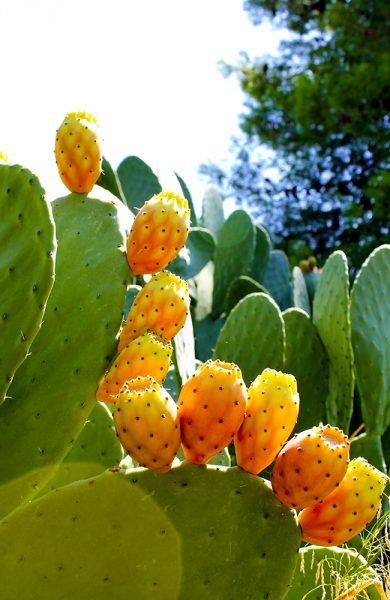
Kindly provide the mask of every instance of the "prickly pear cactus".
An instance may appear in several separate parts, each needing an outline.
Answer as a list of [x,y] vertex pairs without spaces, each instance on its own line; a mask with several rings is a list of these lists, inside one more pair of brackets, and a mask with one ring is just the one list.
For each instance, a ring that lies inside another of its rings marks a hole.
[[202,211],[201,220],[203,227],[208,228],[217,239],[225,221],[223,205],[223,198],[219,192],[215,187],[210,185],[206,188],[202,203]]
[[264,286],[271,294],[282,310],[289,308],[293,304],[292,291],[290,280],[290,273],[288,259],[285,253],[280,250],[271,250],[269,254],[269,259],[262,283]]
[[55,236],[55,228],[50,205],[45,200],[44,191],[35,175],[28,170],[18,165],[0,164],[0,212],[1,216],[0,231],[0,368],[0,404],[4,401],[7,391],[17,369],[26,357],[33,341],[40,328],[47,300],[54,281],[54,267],[56,247]]
[[232,280],[227,290],[224,302],[225,312],[228,314],[238,302],[241,299],[247,295],[259,292],[268,293],[264,287],[255,280],[248,276],[242,275]]
[[106,405],[97,402],[77,439],[69,452],[46,487],[40,491],[39,496],[43,496],[48,492],[71,483],[98,475],[108,468],[119,464],[123,457],[123,449],[117,437],[111,413]]
[[222,328],[216,344],[213,358],[232,362],[240,366],[245,382],[249,385],[261,371],[268,367],[278,370],[282,369],[284,358],[285,333],[282,315],[276,303],[270,296],[263,293],[255,293],[247,296],[240,300],[230,314]]
[[126,227],[131,227],[131,214],[126,207],[107,192],[102,190],[103,199],[79,194],[71,194],[52,203],[57,230],[58,246],[55,283],[49,298],[42,327],[31,348],[31,355],[24,362],[9,391],[12,401],[6,402],[0,407],[0,494],[2,499],[0,513],[5,514],[34,495],[45,485],[72,446],[94,406],[97,385],[115,350],[117,333],[121,323],[129,270],[125,254]]
[[[351,296],[352,341],[354,350],[356,377],[361,406],[362,416],[366,431],[373,444],[377,446],[380,442],[380,438],[390,424],[390,380],[388,376],[390,372],[390,354],[389,350],[390,330],[390,245],[383,245],[375,250],[364,263],[354,283]],[[377,461],[375,466],[380,466]]]
[[311,306],[310,302],[309,295],[302,270],[297,266],[293,267],[292,276],[293,300],[294,306],[303,310],[311,317]]
[[129,156],[120,163],[117,169],[117,172],[122,189],[126,199],[127,205],[134,213],[150,198],[154,195],[159,193],[163,190],[157,177],[150,167],[142,160],[136,156]]
[[348,266],[346,255],[341,251],[336,251],[327,260],[317,287],[313,304],[313,321],[316,326],[329,358],[329,390],[326,402],[327,418],[328,422],[340,427],[348,434],[353,405],[354,383],[354,364],[351,337],[350,304],[349,291]]
[[286,337],[286,353],[284,367],[285,372],[293,374],[299,383],[300,407],[296,431],[307,429],[314,425],[326,422],[325,402],[328,392],[328,375],[329,365],[326,353],[315,326],[305,311],[295,308],[290,308],[283,312]]
[[216,317],[223,311],[223,305],[226,292],[231,280],[235,277],[248,274],[252,264],[254,254],[255,242],[255,231],[254,226],[250,217],[244,210],[237,210],[231,214],[222,227],[220,233],[215,250],[214,263],[214,282],[212,308],[213,316]]
[[[200,466],[183,463],[166,474],[139,469],[123,473],[107,472],[97,477],[70,485],[36,500],[3,521],[0,533],[2,600],[13,600],[19,597],[32,599],[31,590],[43,600],[61,597],[84,600],[86,590],[96,600],[111,597],[120,600],[131,597],[144,599],[165,598],[188,600],[196,598],[234,600],[238,597],[257,599],[282,600],[293,577],[300,540],[300,534],[293,513],[276,501],[268,485],[262,480],[235,468]],[[91,530],[93,530],[93,547],[97,552],[91,552]]]
[[272,243],[268,231],[263,226],[259,224],[255,226],[256,234],[256,238],[254,256],[250,276],[260,283],[262,283],[266,271],[270,253],[272,248]]

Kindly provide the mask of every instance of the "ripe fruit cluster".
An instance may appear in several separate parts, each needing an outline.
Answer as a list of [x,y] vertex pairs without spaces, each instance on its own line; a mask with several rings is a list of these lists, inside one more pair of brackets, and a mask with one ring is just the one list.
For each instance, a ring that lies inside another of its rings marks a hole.
[[[148,274],[152,276],[136,297],[120,333],[117,356],[101,380],[96,395],[99,401],[115,404],[114,421],[119,439],[128,453],[141,465],[163,473],[169,470],[181,444],[186,459],[197,464],[206,464],[228,444],[234,442],[238,466],[256,476],[275,461],[271,478],[272,488],[279,501],[298,511],[303,540],[320,545],[334,545],[346,542],[362,530],[377,513],[387,478],[362,458],[349,461],[349,441],[342,431],[329,425],[318,427],[297,434],[288,441],[297,421],[299,406],[298,384],[292,375],[266,369],[247,388],[238,365],[217,360],[204,362],[182,387],[177,405],[162,384],[168,370],[172,352],[171,340],[183,326],[189,311],[189,292],[187,283],[165,269],[185,244],[190,226],[190,213],[187,200],[171,192],[163,192],[147,201],[136,216],[128,239],[127,258],[133,273],[138,276]],[[72,192],[89,193],[100,175],[102,158],[96,120],[86,113],[69,113],[57,132],[55,150],[57,163],[62,180]]]

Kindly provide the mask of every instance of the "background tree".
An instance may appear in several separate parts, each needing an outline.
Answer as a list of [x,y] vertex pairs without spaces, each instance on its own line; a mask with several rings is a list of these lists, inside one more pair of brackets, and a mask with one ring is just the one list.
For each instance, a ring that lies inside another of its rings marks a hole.
[[325,0],[314,2],[306,0],[246,0],[244,7],[255,25],[268,17],[287,30],[277,56],[253,60],[243,53],[238,65],[224,67],[226,72],[236,74],[246,95],[246,111],[241,117],[242,138],[235,142],[235,159],[232,167],[225,171],[216,165],[207,165],[201,169],[239,202],[243,203],[268,226],[278,244],[293,253],[297,245],[307,246],[318,256],[324,258],[331,249],[338,246],[346,251],[355,265],[359,265],[374,247],[390,240],[390,4],[388,0]]

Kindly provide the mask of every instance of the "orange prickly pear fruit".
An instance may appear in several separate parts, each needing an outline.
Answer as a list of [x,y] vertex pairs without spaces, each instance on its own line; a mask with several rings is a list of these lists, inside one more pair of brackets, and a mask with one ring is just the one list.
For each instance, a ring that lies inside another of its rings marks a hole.
[[281,502],[290,507],[300,509],[315,505],[331,493],[339,484],[346,473],[349,461],[349,444],[348,437],[338,428],[327,425],[312,428],[299,433],[286,443],[276,459],[271,477],[273,491]]
[[151,377],[139,377],[129,381],[119,393],[114,414],[114,421],[118,437],[125,449],[131,457],[143,466],[159,472],[165,472],[169,470],[180,446],[180,427],[176,404],[168,392]]
[[288,438],[296,423],[299,409],[299,395],[297,391],[297,383],[294,376],[266,368],[253,382],[248,389],[248,402],[246,416],[234,439],[237,464],[245,470],[253,474],[258,474],[272,462]]
[[69,112],[56,132],[55,151],[56,161],[60,176],[66,187],[72,192],[89,193],[98,179],[101,173],[102,152],[97,120],[93,115],[85,112]]
[[96,396],[97,400],[108,403],[115,403],[117,394],[126,382],[139,376],[152,376],[158,383],[162,383],[168,371],[172,352],[172,343],[151,331],[147,331],[124,347],[113,363],[110,369],[101,379]]
[[190,212],[187,199],[168,191],[164,191],[145,202],[135,218],[128,240],[127,256],[130,267],[135,275],[154,274],[164,269],[176,256],[185,243],[187,238],[190,224]]
[[183,326],[188,314],[190,301],[188,283],[166,270],[152,277],[137,295],[131,307],[126,321],[120,334],[118,349],[119,353],[131,341],[147,330],[152,330],[168,340],[172,339]]
[[375,516],[379,508],[386,483],[386,476],[374,467],[368,463],[366,459],[359,457],[350,461],[345,475],[338,486],[321,502],[310,508],[306,508],[300,512],[298,518],[302,533],[303,540],[310,543],[323,546],[340,545],[347,542],[364,529]]
[[209,360],[200,366],[193,376],[183,385],[178,398],[178,409],[181,427],[183,451],[186,459],[194,463],[205,464],[231,442],[237,430],[240,426],[244,418],[247,400],[247,390],[239,367],[232,363]]

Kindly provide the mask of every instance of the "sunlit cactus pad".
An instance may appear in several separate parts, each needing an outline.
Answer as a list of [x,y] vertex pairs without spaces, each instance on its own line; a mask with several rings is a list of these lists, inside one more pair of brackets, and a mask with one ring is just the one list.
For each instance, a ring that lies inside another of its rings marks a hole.
[[132,598],[147,600],[151,598],[232,600],[237,598],[282,600],[293,577],[301,535],[294,514],[278,502],[265,482],[236,468],[210,467],[183,463],[168,473],[159,474],[143,469],[130,470],[127,474],[108,471],[98,477],[64,487],[39,499],[5,519],[0,530],[0,575],[2,582],[2,600],[13,600],[20,597],[29,600],[38,597],[42,600],[62,599],[85,600],[86,594],[95,600],[110,598],[117,600]]

